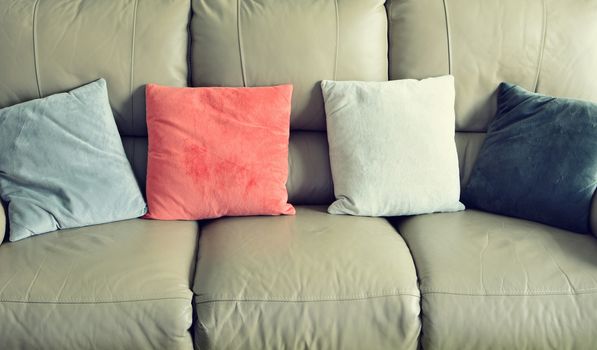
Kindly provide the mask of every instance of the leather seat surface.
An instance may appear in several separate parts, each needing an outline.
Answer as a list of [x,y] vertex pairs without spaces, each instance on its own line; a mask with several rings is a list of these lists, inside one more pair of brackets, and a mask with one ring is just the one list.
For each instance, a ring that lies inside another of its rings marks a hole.
[[0,246],[0,349],[193,349],[190,331],[192,320],[192,294],[190,286],[194,268],[198,227],[196,222],[168,222],[137,219],[109,224],[60,231]]
[[297,207],[297,216],[227,218],[216,220],[203,226],[199,247],[198,263],[194,287],[197,317],[195,340],[197,348],[208,349],[416,349],[420,330],[419,311],[419,295],[413,261],[402,238],[385,219],[328,215],[325,207]]
[[597,240],[594,236],[577,234],[536,223],[472,210],[457,213],[426,215],[396,220],[396,226],[410,247],[417,267],[422,297],[423,349],[594,349],[597,318]]

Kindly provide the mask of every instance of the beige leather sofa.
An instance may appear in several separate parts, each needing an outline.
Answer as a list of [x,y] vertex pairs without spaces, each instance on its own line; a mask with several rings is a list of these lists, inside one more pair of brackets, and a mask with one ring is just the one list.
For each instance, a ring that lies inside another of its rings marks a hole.
[[[385,4],[382,0],[3,0],[0,4],[0,107],[66,90],[101,77],[108,81],[111,102],[124,145],[139,182],[144,187],[147,151],[143,85],[149,82],[175,86],[256,86],[290,82],[294,84],[288,187],[290,201],[297,206],[297,216],[225,218],[206,222],[171,222],[136,220],[56,232],[0,246],[0,349],[418,349],[593,349],[597,343],[597,241],[594,236],[575,234],[536,223],[475,211],[388,219],[327,215],[326,206],[333,198],[320,80],[385,80],[454,74],[457,83],[456,124],[462,183],[466,182],[495,109],[495,88],[504,80],[544,93],[597,101],[597,2],[580,0],[393,0]],[[592,229],[597,234],[597,198],[592,209]],[[0,210],[0,237],[4,236],[5,216]]]

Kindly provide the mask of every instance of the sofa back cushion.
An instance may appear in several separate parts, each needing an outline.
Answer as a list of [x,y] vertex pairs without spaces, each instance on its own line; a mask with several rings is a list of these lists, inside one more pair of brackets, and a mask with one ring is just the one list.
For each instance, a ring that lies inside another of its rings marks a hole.
[[292,102],[288,189],[290,202],[297,204],[329,204],[333,199],[333,193],[326,136],[325,114],[320,84],[323,79],[383,81],[388,79],[387,60],[387,16],[383,0],[339,0],[331,1],[309,0],[281,1],[277,0],[192,0],[193,15],[191,25],[192,86],[259,86],[291,83],[294,87]]
[[292,83],[294,87],[291,121],[291,128],[303,130],[325,130],[325,115],[319,82],[324,79],[343,80],[387,80],[387,19],[383,0],[337,0],[331,1],[309,0],[281,1],[277,0],[192,0],[193,15],[191,24],[192,46],[192,82],[194,86],[256,86]]
[[136,147],[146,147],[145,101],[144,86],[147,82],[186,87],[188,79],[188,23],[191,5],[188,0],[159,0],[129,1],[111,0],[95,1],[71,0],[57,1],[9,0],[0,2],[0,48],[0,108],[28,100],[70,90],[85,83],[102,78],[107,80],[110,102],[127,154],[133,165],[137,177],[143,185],[145,176],[144,161],[138,160],[147,153],[145,149],[139,151]]
[[595,63],[597,59],[597,2],[591,1],[533,0],[526,1],[510,0],[472,1],[468,0],[390,0],[387,4],[390,22],[390,79],[419,78],[449,74],[455,75],[457,92],[456,109],[456,127],[458,131],[483,132],[495,115],[497,85],[504,80],[521,86],[528,90],[550,95],[582,99],[597,102],[597,67]]

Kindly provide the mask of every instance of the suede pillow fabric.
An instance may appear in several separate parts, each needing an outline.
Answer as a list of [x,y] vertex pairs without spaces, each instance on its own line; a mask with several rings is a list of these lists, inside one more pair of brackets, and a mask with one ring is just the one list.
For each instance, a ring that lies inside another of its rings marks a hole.
[[498,105],[496,117],[490,126],[469,181],[463,192],[462,200],[469,206],[500,214],[526,219],[581,233],[590,233],[591,201],[597,185],[597,104],[564,98],[557,98],[529,92],[518,86],[502,82],[498,89]]
[[295,214],[295,210],[287,201],[287,194],[289,127],[292,85],[248,88],[179,88],[150,85],[146,87],[147,117],[149,136],[149,147],[147,181],[148,218],[170,220],[194,220],[231,216]]
[[459,202],[460,190],[458,161],[455,142],[454,81],[452,75],[422,80],[404,80],[384,82],[322,81],[322,87],[327,117],[327,128],[333,181],[336,200],[328,209],[329,213],[369,216],[395,216],[464,210],[464,206]]
[[0,193],[3,200],[8,203],[8,216],[10,227],[9,239],[13,241],[59,229],[73,228],[134,218],[145,215],[146,206],[125,154],[109,103],[105,79],[101,79],[66,93],[62,93],[8,107],[0,110]]

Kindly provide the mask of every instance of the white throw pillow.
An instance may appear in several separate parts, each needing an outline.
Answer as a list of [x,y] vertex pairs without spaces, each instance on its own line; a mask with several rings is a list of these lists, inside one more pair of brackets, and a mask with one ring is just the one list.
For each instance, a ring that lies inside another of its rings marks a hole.
[[327,210],[332,214],[346,214],[368,216],[390,216],[411,215],[436,212],[449,212],[463,210],[465,206],[459,202],[460,186],[458,160],[455,142],[454,79],[451,75],[421,80],[404,80],[381,82],[331,81],[325,80],[321,83],[325,105],[331,166],[336,200]]

